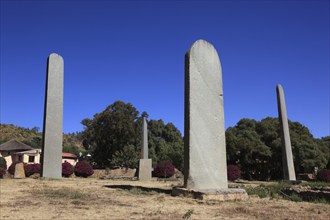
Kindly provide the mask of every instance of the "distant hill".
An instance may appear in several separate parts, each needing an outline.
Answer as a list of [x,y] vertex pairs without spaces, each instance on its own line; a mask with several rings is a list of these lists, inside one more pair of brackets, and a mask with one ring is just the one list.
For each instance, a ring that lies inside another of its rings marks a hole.
[[[14,139],[18,141],[22,142],[34,148],[41,148],[42,146],[42,132],[39,132],[39,128],[35,127],[30,129],[21,127],[11,124],[0,124],[0,144],[4,143],[10,140]],[[80,133],[71,133],[67,134],[63,134],[63,146],[70,147],[81,147],[82,139],[81,141]]]

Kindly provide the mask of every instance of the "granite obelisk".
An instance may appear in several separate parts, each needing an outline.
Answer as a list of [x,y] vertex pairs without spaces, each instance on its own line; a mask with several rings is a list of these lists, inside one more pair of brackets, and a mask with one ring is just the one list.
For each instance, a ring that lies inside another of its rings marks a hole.
[[185,188],[198,190],[213,189],[228,189],[227,175],[226,154],[224,116],[222,78],[222,70],[218,54],[215,48],[209,42],[202,40],[198,40],[192,46],[185,56],[185,101],[184,154],[184,184]]
[[282,154],[283,172],[283,176],[284,180],[288,180],[295,181],[296,179],[294,165],[293,160],[291,143],[289,130],[287,113],[286,109],[286,105],[284,93],[282,86],[279,83],[276,88],[277,94],[278,112],[279,116],[280,126],[282,145]]
[[142,139],[141,154],[141,158],[139,162],[139,180],[146,181],[151,180],[152,164],[152,160],[150,159],[148,159],[148,132],[146,119],[144,116],[142,119]]
[[41,176],[48,178],[61,178],[62,168],[62,141],[63,131],[62,127],[63,119],[63,98],[64,76],[64,62],[62,57],[57,54],[53,53],[48,57],[47,68],[46,91],[45,98],[44,119],[43,132],[42,151]]
[[147,123],[145,117],[143,117],[142,128],[142,144],[141,155],[141,159],[148,159],[148,136]]

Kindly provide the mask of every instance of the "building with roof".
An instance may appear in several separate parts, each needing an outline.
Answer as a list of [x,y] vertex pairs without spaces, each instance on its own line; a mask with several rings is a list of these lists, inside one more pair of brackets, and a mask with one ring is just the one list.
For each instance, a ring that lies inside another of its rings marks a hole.
[[[42,150],[40,149],[35,149],[21,142],[15,140],[11,140],[7,142],[0,145],[0,156],[4,157],[6,161],[7,165],[8,168],[13,162],[18,161],[25,163],[40,163],[41,154]],[[65,152],[62,152],[62,163],[66,161],[67,162],[68,162],[74,166],[78,160],[77,156],[73,154]]]
[[62,163],[67,162],[74,166],[77,162],[78,159],[76,155],[71,153],[63,152],[62,153]]
[[15,161],[21,161],[23,162],[24,155],[17,153],[21,152],[33,150],[33,148],[23,143],[16,140],[11,140],[9,141],[4,143],[0,145],[0,155],[6,160],[7,166],[8,167]]

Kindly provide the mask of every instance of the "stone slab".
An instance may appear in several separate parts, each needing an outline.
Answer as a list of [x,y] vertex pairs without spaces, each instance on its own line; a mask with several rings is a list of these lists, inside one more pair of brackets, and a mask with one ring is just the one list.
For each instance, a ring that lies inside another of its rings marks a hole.
[[43,136],[42,165],[41,172],[41,176],[47,178],[61,178],[62,162],[62,139],[63,131],[62,127],[63,115],[63,104],[64,70],[64,63],[63,59],[60,55],[53,53],[48,57],[47,70],[46,92],[45,99],[44,121]]
[[188,197],[201,200],[206,200],[206,201],[210,200],[219,201],[245,201],[248,199],[248,195],[244,189],[230,189],[232,188],[224,189],[215,189],[195,190],[183,188],[173,188],[172,191],[172,196],[181,196]]
[[283,176],[284,180],[292,180],[292,181],[296,180],[295,170],[293,160],[292,150],[290,137],[288,121],[284,92],[282,87],[279,83],[276,88],[277,93],[278,111],[280,123],[281,138],[282,144],[282,156],[283,172]]
[[147,181],[151,180],[152,176],[152,160],[150,159],[140,159],[139,164],[139,174],[138,179],[141,181]]
[[24,168],[24,164],[22,163],[17,163],[15,166],[14,179],[21,179],[26,177]]
[[185,187],[199,190],[206,189],[224,189],[228,188],[227,175],[226,154],[223,99],[222,78],[222,70],[218,54],[214,47],[209,43],[203,40],[198,40],[192,46],[185,56],[185,129],[184,134],[185,140],[184,149],[185,153],[184,175],[185,173],[184,183]]

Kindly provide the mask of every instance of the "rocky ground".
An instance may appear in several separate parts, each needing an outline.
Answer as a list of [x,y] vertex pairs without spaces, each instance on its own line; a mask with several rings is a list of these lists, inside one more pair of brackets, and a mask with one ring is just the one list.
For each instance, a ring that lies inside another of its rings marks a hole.
[[222,202],[218,203],[201,201],[190,198],[180,197],[172,197],[170,194],[172,187],[183,183],[176,181],[170,181],[166,182],[155,179],[149,182],[145,182],[124,180],[103,180],[96,178],[70,178],[59,180],[45,180],[39,179],[27,178],[25,179],[0,179],[0,191],[1,195],[0,208],[0,219],[329,219],[330,213],[330,204],[303,202],[296,202],[280,199],[261,198],[254,196],[250,196],[248,200],[243,202]]

